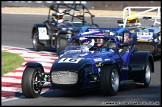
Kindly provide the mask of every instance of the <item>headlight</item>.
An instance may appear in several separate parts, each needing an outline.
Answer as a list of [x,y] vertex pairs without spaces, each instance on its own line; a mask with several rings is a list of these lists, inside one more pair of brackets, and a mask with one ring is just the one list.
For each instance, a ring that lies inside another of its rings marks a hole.
[[55,71],[51,73],[52,82],[56,84],[73,84],[77,83],[78,78],[78,74],[74,72],[66,71]]

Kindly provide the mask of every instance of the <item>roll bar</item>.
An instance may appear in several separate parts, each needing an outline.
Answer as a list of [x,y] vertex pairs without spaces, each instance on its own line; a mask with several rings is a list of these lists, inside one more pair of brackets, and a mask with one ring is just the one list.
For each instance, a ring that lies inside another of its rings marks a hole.
[[[161,19],[160,21],[161,17],[161,7],[160,6],[156,6],[150,7],[149,6],[147,7],[133,6],[128,6],[130,7],[125,7],[123,10],[123,20],[124,24],[123,22],[123,27],[126,27],[127,21],[127,20],[129,16],[132,11],[136,11],[135,16],[137,16],[139,18],[143,18],[153,21],[154,22],[153,26],[154,25],[158,24],[161,25]],[[147,13],[150,12],[154,12],[154,15],[150,14]]]

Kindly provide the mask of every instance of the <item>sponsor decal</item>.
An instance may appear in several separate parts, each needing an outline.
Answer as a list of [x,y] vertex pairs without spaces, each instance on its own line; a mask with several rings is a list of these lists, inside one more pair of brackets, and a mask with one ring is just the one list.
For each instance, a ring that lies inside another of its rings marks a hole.
[[96,67],[98,67],[102,66],[102,63],[98,63],[97,62]]
[[109,61],[111,59],[105,59],[105,61]]
[[94,33],[100,32],[101,31],[96,31],[92,30],[94,31],[90,31],[82,33],[82,35],[84,35]]
[[102,58],[95,58],[94,60],[95,62],[100,61],[102,61]]
[[85,56],[89,54],[87,53],[83,53],[85,54],[80,54],[80,56]]

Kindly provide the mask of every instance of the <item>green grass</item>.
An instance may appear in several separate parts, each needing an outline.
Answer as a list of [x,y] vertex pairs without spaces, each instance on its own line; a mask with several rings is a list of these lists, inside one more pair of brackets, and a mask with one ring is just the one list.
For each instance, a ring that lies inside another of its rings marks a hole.
[[1,62],[2,60],[1,71],[2,75],[6,73],[11,72],[11,71],[16,69],[17,68],[21,66],[24,61],[24,59],[22,57],[17,54],[6,52],[1,52],[1,56],[2,54],[1,59],[2,57]]

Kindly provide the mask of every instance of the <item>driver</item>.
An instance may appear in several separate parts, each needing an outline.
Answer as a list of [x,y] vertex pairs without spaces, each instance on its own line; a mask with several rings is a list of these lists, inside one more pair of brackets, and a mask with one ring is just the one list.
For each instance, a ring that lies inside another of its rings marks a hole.
[[92,48],[94,46],[95,40],[90,38],[81,37],[80,39],[81,45],[81,47],[84,52],[88,52],[90,48]]
[[64,14],[60,9],[58,12],[54,12],[52,15],[52,20],[53,22],[58,24],[63,23],[64,19]]
[[129,33],[125,32],[127,33],[124,33],[124,43],[129,42],[132,40],[132,39]]
[[141,25],[139,22],[139,20],[137,16],[136,16],[134,12],[130,12],[130,13],[127,19],[128,23],[134,23],[136,25]]

